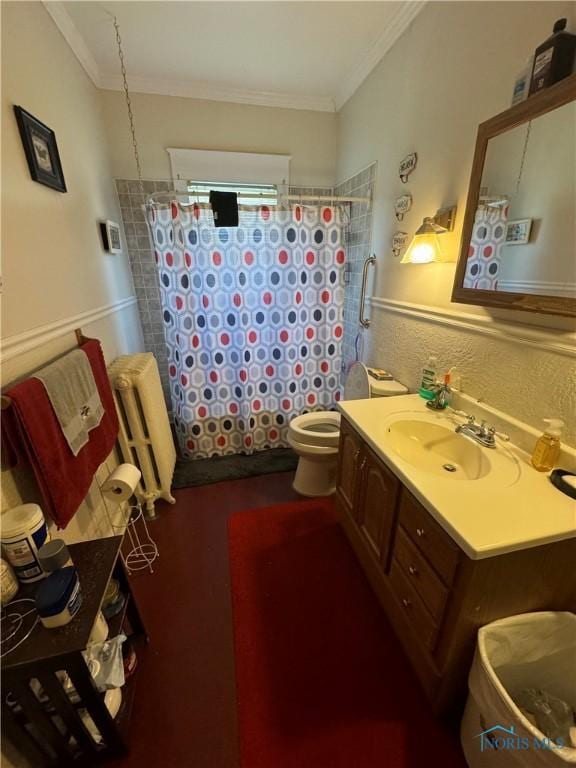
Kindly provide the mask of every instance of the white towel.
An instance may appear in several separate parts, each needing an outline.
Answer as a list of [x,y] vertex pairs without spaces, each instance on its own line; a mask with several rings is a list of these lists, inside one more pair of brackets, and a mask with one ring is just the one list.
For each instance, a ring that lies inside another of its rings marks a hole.
[[43,384],[65,438],[74,456],[78,455],[83,446],[89,441],[89,432],[100,424],[104,411],[89,360],[83,350],[77,348],[34,374]]

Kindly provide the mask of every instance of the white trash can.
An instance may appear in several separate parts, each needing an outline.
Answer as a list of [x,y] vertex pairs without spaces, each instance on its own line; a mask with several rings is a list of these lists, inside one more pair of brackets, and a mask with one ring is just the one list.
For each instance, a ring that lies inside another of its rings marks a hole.
[[558,768],[569,765],[576,765],[576,750],[569,746],[560,748],[544,736],[521,712],[514,702],[514,697],[526,688],[541,689],[561,699],[576,710],[576,614],[549,611],[515,616],[496,621],[479,629],[478,644],[469,677],[469,695],[461,726],[461,742],[469,768]]

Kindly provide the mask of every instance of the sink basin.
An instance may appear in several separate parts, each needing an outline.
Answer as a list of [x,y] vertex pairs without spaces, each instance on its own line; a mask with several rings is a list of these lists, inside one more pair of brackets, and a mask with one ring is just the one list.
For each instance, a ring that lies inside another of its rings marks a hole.
[[452,477],[457,480],[478,480],[486,476],[491,470],[491,463],[482,448],[463,436],[456,433],[453,427],[427,421],[412,419],[404,419],[391,422],[387,428],[387,442],[401,458],[418,468],[446,477]]

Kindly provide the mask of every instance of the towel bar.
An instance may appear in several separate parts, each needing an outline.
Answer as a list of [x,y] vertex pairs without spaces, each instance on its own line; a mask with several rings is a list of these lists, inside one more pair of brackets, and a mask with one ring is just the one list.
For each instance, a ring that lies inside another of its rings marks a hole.
[[[77,345],[80,346],[90,339],[84,336],[81,329],[79,328],[74,331],[76,337]],[[0,402],[0,406],[2,410],[6,410],[10,407],[12,402],[10,397],[5,395],[1,395]]]

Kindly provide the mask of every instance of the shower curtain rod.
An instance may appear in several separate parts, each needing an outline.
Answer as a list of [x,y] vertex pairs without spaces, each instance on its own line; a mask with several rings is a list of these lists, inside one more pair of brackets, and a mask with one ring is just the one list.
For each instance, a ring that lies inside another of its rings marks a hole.
[[[369,205],[372,201],[371,197],[339,196],[323,196],[288,194],[278,194],[279,201],[318,202],[365,203]],[[188,198],[206,194],[205,190],[201,192],[194,190],[184,192],[176,190],[171,190],[167,191],[154,193],[147,198],[147,202],[154,202],[157,197],[184,197]],[[238,193],[238,199],[254,199],[258,198],[269,199],[270,195],[263,193],[247,194],[249,193]]]

